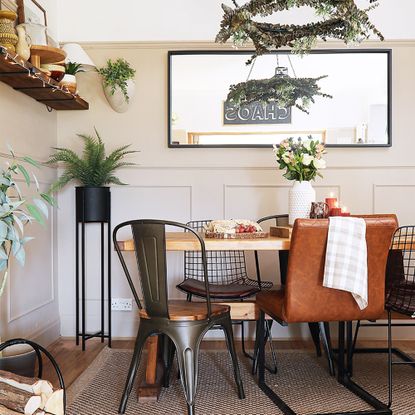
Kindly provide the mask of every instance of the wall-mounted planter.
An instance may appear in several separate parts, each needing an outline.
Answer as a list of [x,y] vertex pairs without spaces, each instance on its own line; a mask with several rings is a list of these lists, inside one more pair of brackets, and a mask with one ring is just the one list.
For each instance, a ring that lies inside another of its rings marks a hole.
[[113,94],[112,92],[112,88],[104,85],[104,92],[108,102],[114,111],[119,113],[123,113],[127,111],[130,105],[135,93],[135,83],[132,79],[127,81],[127,93],[129,100],[127,101],[121,89],[117,86]]

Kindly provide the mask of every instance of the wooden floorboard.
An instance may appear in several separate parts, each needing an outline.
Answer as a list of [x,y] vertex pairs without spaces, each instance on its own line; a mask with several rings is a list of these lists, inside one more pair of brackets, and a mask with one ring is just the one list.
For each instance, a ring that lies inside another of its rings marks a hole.
[[[63,374],[67,388],[84,372],[106,345],[101,343],[99,339],[92,339],[87,342],[87,350],[83,353],[80,346],[76,346],[74,339],[60,338],[48,347],[49,350],[56,360]],[[294,340],[286,340],[274,341],[276,350],[313,350],[314,347],[311,341],[292,339]],[[209,350],[222,350],[226,348],[225,342],[218,340],[207,340],[202,343],[202,349]],[[113,340],[113,349],[132,349],[134,345],[134,340]],[[404,350],[415,350],[415,341],[405,340],[407,341],[394,341],[394,347],[398,347]],[[358,347],[386,347],[386,341],[379,341],[365,340],[358,343]],[[56,384],[56,378],[53,368],[49,363],[45,362],[44,378],[50,380]],[[240,342],[236,341],[236,348],[240,351]],[[248,348],[253,345],[248,342]]]

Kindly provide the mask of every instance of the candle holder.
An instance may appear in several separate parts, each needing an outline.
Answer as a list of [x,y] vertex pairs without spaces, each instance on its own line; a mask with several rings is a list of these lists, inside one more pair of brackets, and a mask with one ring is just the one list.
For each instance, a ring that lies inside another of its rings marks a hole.
[[342,216],[342,211],[340,207],[333,207],[330,211],[330,216]]

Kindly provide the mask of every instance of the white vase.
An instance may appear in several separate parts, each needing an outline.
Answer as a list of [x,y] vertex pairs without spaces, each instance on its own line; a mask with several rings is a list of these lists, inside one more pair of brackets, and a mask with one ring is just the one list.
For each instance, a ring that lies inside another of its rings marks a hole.
[[112,88],[104,85],[104,92],[108,102],[115,111],[119,113],[123,113],[127,111],[135,92],[135,82],[132,80],[127,80],[127,93],[129,100],[127,101],[120,87],[116,87],[114,93],[112,93]]
[[309,218],[311,207],[311,203],[316,201],[316,194],[314,189],[309,181],[295,181],[293,185],[289,190],[289,224],[292,226],[297,218]]

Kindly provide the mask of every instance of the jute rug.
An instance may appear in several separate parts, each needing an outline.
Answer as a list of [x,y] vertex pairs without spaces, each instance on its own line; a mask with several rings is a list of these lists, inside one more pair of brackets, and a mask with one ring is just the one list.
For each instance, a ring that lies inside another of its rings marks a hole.
[[[337,383],[335,379],[328,375],[326,358],[317,358],[312,352],[296,351],[283,351],[278,353],[279,371],[277,375],[267,374],[267,383],[296,411],[301,414],[347,411],[370,409],[370,407]],[[260,390],[250,372],[250,361],[239,355],[246,397],[245,401],[238,399],[231,368],[230,358],[225,350],[215,352],[202,352],[200,358],[198,391],[196,401],[196,415],[230,414],[282,414]],[[132,353],[132,351],[104,349],[94,362],[72,386],[68,392],[68,415],[88,415],[117,414],[117,411]],[[170,388],[163,390],[158,403],[138,403],[136,397],[136,388],[133,389],[127,408],[127,415],[148,415],[187,414],[183,391],[174,370]],[[386,401],[387,391],[386,384],[386,355],[356,355],[355,360],[355,380],[381,400]],[[408,366],[394,366],[394,402],[393,413],[397,415],[415,415],[415,392],[414,383],[415,369]],[[142,364],[140,370],[140,375],[144,369]]]

